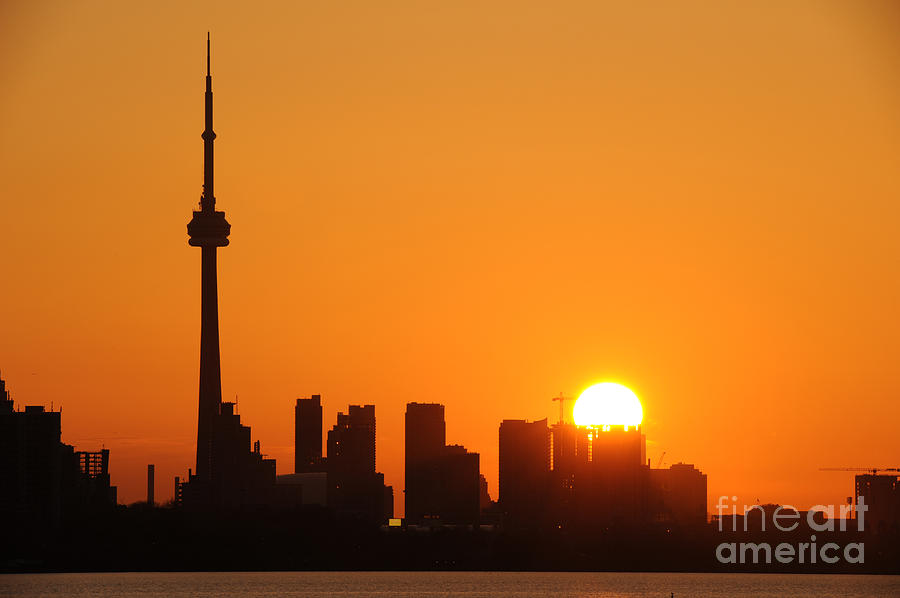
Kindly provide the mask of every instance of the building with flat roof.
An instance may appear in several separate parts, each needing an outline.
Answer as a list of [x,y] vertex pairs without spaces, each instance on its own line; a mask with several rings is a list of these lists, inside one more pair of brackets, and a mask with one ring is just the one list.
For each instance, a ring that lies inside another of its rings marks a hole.
[[405,416],[405,445],[406,517],[409,522],[416,524],[462,524],[475,525],[479,523],[481,499],[480,456],[458,445],[446,446],[444,406],[439,404],[408,403]]
[[11,525],[22,526],[29,530],[54,527],[61,522],[114,507],[116,503],[116,488],[110,485],[109,467],[109,451],[105,449],[95,452],[75,451],[73,446],[61,443],[61,411],[46,411],[43,406],[29,405],[22,411],[17,411],[4,381],[0,378],[0,512]]
[[900,525],[900,477],[895,475],[873,474],[855,475],[855,502],[859,506],[861,497],[868,509],[863,520],[866,531],[878,534],[897,529]]
[[315,394],[308,398],[298,398],[295,407],[295,439],[294,443],[295,451],[295,473],[324,471],[325,466],[322,458],[323,418],[321,395]]
[[546,419],[530,422],[523,420],[502,420],[499,429],[499,507],[507,521],[514,521],[521,525],[536,524],[541,517],[545,508],[549,489],[548,485],[551,466],[551,434]]

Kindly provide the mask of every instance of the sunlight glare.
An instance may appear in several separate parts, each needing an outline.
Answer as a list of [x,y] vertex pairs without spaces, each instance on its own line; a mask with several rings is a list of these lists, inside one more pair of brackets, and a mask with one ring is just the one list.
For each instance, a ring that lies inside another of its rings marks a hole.
[[574,405],[573,414],[576,425],[582,426],[601,427],[606,430],[611,426],[638,426],[642,422],[643,416],[642,404],[633,391],[622,385],[610,382],[604,382],[591,386],[583,391]]

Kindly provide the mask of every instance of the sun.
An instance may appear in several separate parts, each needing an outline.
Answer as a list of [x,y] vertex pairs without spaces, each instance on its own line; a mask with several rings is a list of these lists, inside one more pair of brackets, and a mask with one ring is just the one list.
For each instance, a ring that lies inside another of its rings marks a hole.
[[574,405],[573,414],[576,425],[581,426],[599,427],[604,426],[637,426],[642,422],[643,416],[642,404],[633,391],[620,384],[609,382],[604,382],[591,386],[583,391]]

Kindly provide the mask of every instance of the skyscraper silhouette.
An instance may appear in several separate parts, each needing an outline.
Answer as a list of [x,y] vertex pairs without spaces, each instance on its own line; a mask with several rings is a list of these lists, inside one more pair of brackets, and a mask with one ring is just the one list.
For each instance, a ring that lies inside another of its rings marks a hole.
[[408,403],[405,418],[405,500],[407,520],[415,524],[426,523],[478,524],[481,499],[480,466],[480,456],[458,445],[447,446],[443,404]]
[[336,425],[327,434],[329,472],[337,472],[350,475],[362,475],[376,472],[376,422],[374,405],[350,405],[347,414],[338,412]]
[[349,516],[376,523],[383,523],[393,515],[393,488],[385,485],[383,474],[376,472],[376,422],[374,405],[350,405],[348,413],[338,413],[336,423],[327,434],[328,505],[341,517]]
[[504,515],[518,523],[530,524],[537,521],[546,507],[546,500],[551,463],[551,434],[546,419],[530,422],[523,420],[502,420],[499,430],[499,502]]
[[307,399],[297,399],[295,409],[295,473],[323,471],[324,465],[322,461],[322,424],[323,414],[321,402],[321,395],[316,394]]
[[672,521],[684,524],[692,523],[701,524],[707,520],[707,476],[691,464],[677,463],[666,469],[649,469],[648,510],[655,521]]
[[420,521],[434,508],[436,490],[433,486],[435,474],[433,470],[435,461],[443,452],[445,445],[445,429],[444,406],[439,403],[408,403],[405,415],[405,505],[406,518],[414,522]]
[[217,287],[217,248],[227,246],[230,227],[223,211],[216,211],[213,180],[213,142],[216,136],[213,130],[213,102],[210,66],[210,43],[208,35],[207,46],[207,67],[205,101],[205,128],[202,134],[204,142],[204,180],[199,212],[195,210],[188,226],[189,244],[202,249],[201,284],[201,330],[199,398],[196,475],[200,480],[209,481],[212,475],[213,438],[216,418],[222,401],[218,322]]

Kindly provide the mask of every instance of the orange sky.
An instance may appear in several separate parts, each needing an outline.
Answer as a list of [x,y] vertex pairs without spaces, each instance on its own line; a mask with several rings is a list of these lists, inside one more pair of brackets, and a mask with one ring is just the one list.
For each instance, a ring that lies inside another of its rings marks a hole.
[[852,474],[818,472],[822,466],[897,466],[899,304],[900,10],[888,2],[633,3],[563,2],[322,2],[248,3],[4,3],[0,11],[0,368],[18,404],[63,405],[63,439],[83,450],[110,447],[112,479],[126,503],[145,497],[146,463],[156,463],[158,496],[171,497],[172,478],[193,465],[197,407],[201,252],[187,245],[186,225],[201,193],[205,33],[212,31],[218,204],[233,225],[230,246],[219,253],[219,282],[223,388],[282,473],[293,471],[293,399],[321,392],[327,428],[349,403],[376,403],[379,460],[402,512],[403,410],[409,400],[445,403],[448,440],[478,451],[494,498],[497,486],[497,431],[501,418],[556,418],[551,396],[607,379],[628,384],[643,400],[649,457],[696,463],[709,476],[710,503],[720,494],[807,506],[841,501],[851,492]]

